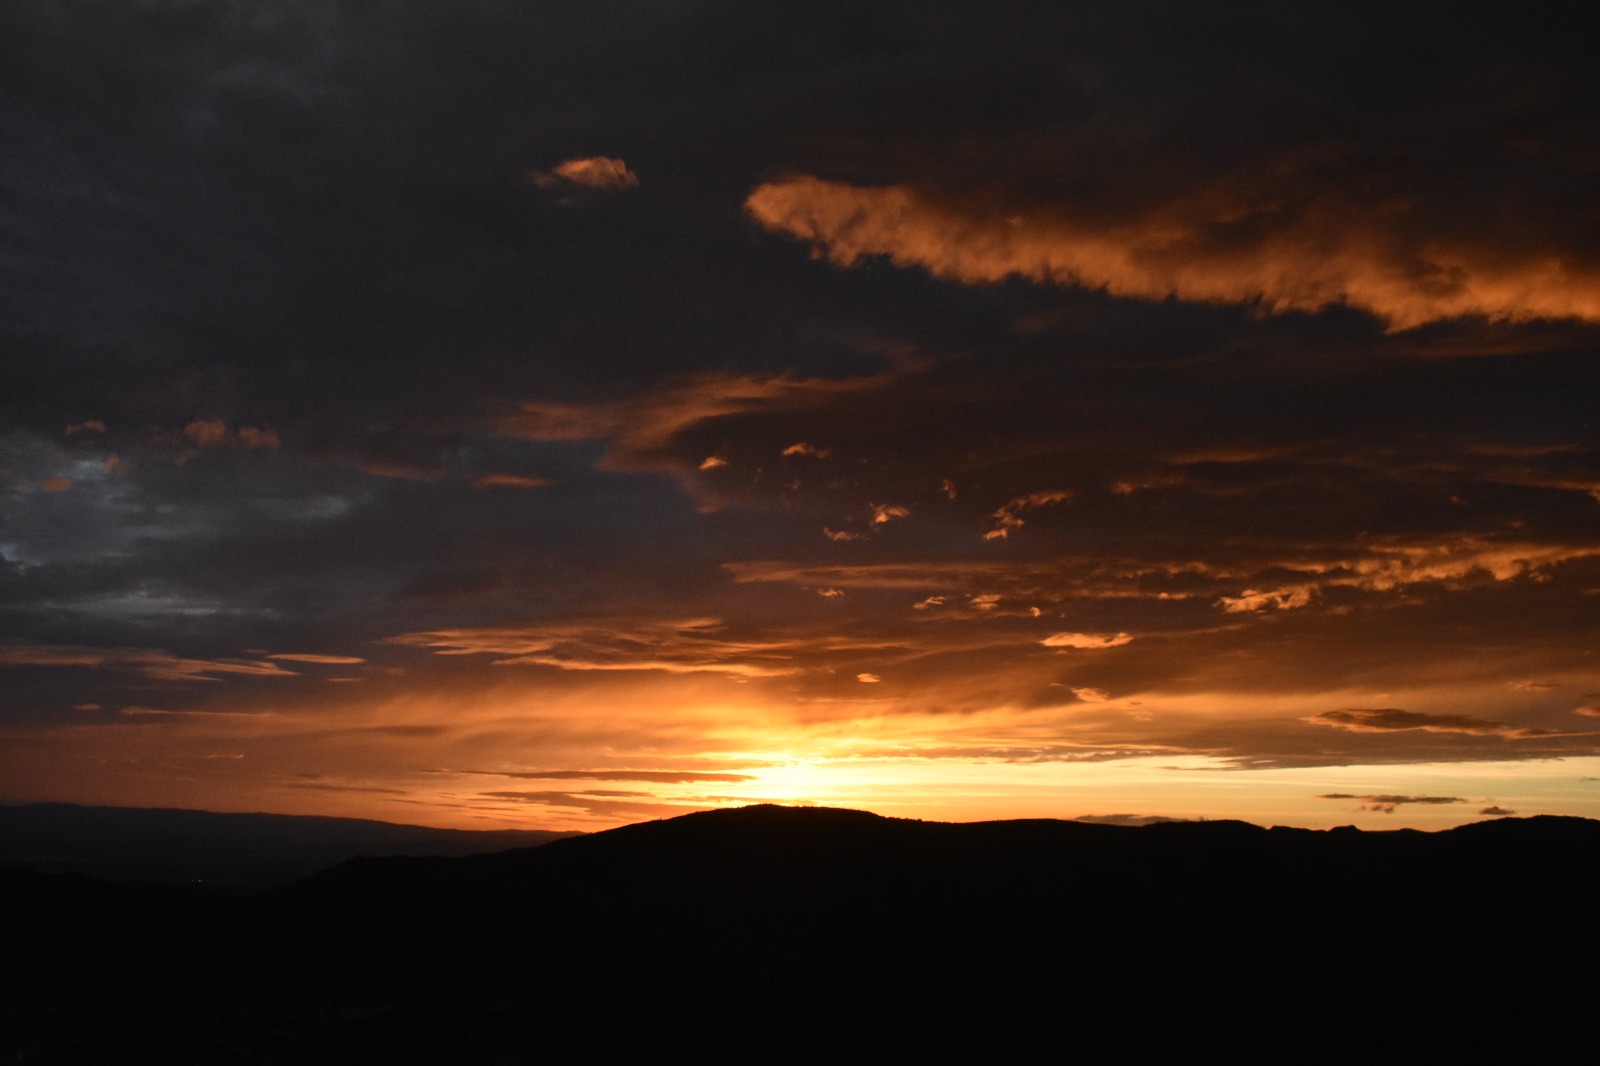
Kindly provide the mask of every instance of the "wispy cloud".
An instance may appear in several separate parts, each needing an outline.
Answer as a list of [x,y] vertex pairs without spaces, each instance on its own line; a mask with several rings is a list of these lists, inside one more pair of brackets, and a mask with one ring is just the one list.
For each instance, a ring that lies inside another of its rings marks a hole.
[[1362,801],[1362,805],[1356,809],[1389,814],[1393,814],[1398,807],[1405,805],[1447,805],[1465,803],[1465,799],[1458,797],[1423,795],[1327,793],[1317,795],[1321,799]]
[[1308,722],[1358,732],[1386,733],[1419,730],[1436,733],[1455,733],[1521,739],[1556,735],[1554,731],[1524,727],[1465,715],[1446,715],[1415,712],[1400,709],[1385,708],[1381,709],[1346,709],[1325,711],[1307,718]]
[[74,645],[0,645],[0,666],[93,667],[138,674],[151,679],[170,681],[215,681],[218,675],[240,675],[278,677],[297,676],[274,662],[244,659],[194,659],[177,656],[161,650],[132,648],[99,648]]

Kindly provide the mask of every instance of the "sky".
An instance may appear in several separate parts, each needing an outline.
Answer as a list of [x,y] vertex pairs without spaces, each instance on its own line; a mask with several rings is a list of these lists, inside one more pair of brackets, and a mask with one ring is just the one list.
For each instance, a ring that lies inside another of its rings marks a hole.
[[494,2],[486,0],[10,0],[0,7],[0,799],[358,816],[441,826],[590,829],[748,802],[819,803],[916,818],[1242,818],[1262,824],[1435,829],[1510,814],[1600,815],[1600,81],[1579,4]]

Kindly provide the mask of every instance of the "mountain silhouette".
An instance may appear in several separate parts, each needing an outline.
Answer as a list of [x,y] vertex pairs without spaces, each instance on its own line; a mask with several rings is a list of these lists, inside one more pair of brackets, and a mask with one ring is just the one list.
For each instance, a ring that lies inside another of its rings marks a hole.
[[[865,1059],[979,1052],[1006,1060],[1046,1046],[1120,1061],[1221,1040],[1287,1057],[1304,1048],[1493,1046],[1507,1017],[1538,1017],[1542,1033],[1587,999],[1586,983],[1568,981],[1559,959],[1592,957],[1597,938],[1589,904],[1600,868],[1600,822],[1567,818],[1504,819],[1443,832],[1267,829],[1237,822],[1166,823],[1132,827],[1040,820],[953,824],[885,818],[859,811],[761,806],[649,822],[518,850],[459,858],[357,858],[285,888],[242,899],[108,886],[86,879],[17,874],[4,882],[6,913],[45,914],[44,935],[25,938],[4,969],[11,988],[27,993],[20,1037],[66,1061],[108,1061],[132,1046],[162,1047],[167,1061],[345,1061],[534,1062],[577,1047],[591,1061],[629,1060],[649,1049],[694,1049],[699,1061],[780,1061],[822,1053]],[[104,1033],[78,1046],[66,1034]]]
[[287,884],[358,855],[431,855],[454,856],[540,845],[575,833],[540,830],[455,830],[346,818],[154,808],[122,808],[43,803],[19,806],[0,806],[0,865],[49,872],[73,871],[123,883],[207,883],[215,886],[260,887]]

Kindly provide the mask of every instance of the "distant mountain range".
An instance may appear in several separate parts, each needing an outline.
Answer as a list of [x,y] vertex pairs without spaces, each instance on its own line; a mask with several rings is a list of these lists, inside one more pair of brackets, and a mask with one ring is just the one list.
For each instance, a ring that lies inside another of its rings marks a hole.
[[540,845],[575,833],[537,830],[453,830],[356,819],[252,813],[221,813],[197,810],[100,807],[65,804],[35,804],[22,806],[0,806],[0,865],[47,872],[73,871],[120,883],[203,883],[215,886],[262,887],[285,884],[358,856],[427,855],[456,856]]
[[1593,901],[1600,881],[1600,822],[1570,818],[1501,819],[1442,832],[1267,829],[1233,821],[1128,827],[1041,820],[954,824],[891,819],[856,811],[762,806],[689,815],[508,851],[457,858],[357,858],[283,888],[242,896],[173,888],[124,889],[83,877],[0,870],[0,914],[23,915],[0,958],[0,1061],[101,1062],[629,1062],[667,1055],[726,1062],[1082,1059],[1091,1062],[1187,1058],[1254,1061],[1452,1059],[1463,1053],[1543,1058],[1564,1026],[1581,1034],[1593,1015],[1586,976],[1600,942]]

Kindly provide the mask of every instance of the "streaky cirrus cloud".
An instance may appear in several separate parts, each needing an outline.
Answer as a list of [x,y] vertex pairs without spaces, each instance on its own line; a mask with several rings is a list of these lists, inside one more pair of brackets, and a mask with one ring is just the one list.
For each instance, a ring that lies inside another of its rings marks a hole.
[[1084,823],[1133,827],[1139,827],[1156,824],[1181,822],[1192,820],[1167,816],[1123,813],[1096,815],[1081,815],[1073,820]]
[[552,483],[548,478],[499,472],[488,472],[475,475],[470,481],[474,487],[484,489],[501,488],[534,489],[549,487]]
[[1393,814],[1398,807],[1404,805],[1422,805],[1426,806],[1458,804],[1468,802],[1460,797],[1423,795],[1327,793],[1315,797],[1322,799],[1363,801],[1357,810]]
[[727,465],[727,459],[715,455],[696,462],[672,454],[674,440],[691,428],[713,419],[824,407],[830,400],[847,394],[880,387],[889,380],[885,374],[833,380],[788,374],[763,375],[707,373],[606,401],[588,404],[528,401],[492,419],[491,428],[504,435],[535,441],[608,440],[611,444],[602,467],[615,470],[701,468],[709,469]]
[[1102,289],[1115,296],[1250,305],[1268,312],[1315,311],[1341,304],[1371,312],[1396,330],[1466,315],[1516,322],[1548,317],[1600,321],[1600,268],[1557,254],[1506,254],[1467,238],[1408,236],[1404,223],[1411,206],[1402,200],[1365,206],[1328,191],[1304,201],[1274,189],[1269,174],[1253,175],[1148,206],[1134,218],[1114,221],[1047,202],[1020,213],[947,197],[911,185],[861,186],[803,174],[762,183],[749,194],[745,208],[762,227],[808,242],[814,253],[846,268],[874,255],[966,284],[990,284],[1015,276],[1043,283]]
[[445,773],[478,776],[491,776],[530,780],[563,780],[632,781],[659,784],[723,783],[738,783],[756,780],[753,775],[736,773],[684,771],[624,770],[563,770],[499,771],[475,769],[477,770],[439,771]]
[[229,658],[210,660],[186,658],[158,649],[92,647],[72,645],[0,645],[0,666],[91,667],[137,674],[151,679],[171,681],[215,681],[218,674],[290,677],[297,675],[273,662]]
[[1366,709],[1352,708],[1326,711],[1309,717],[1305,721],[1352,731],[1380,733],[1418,730],[1436,733],[1453,733],[1521,739],[1556,735],[1554,731],[1524,727],[1502,722],[1462,715],[1431,714],[1392,708]]
[[898,647],[892,642],[829,636],[805,636],[768,638],[735,636],[716,618],[674,620],[617,618],[584,622],[522,627],[491,627],[410,633],[390,638],[390,643],[427,648],[443,655],[495,655],[494,665],[526,665],[551,667],[567,671],[654,671],[672,674],[717,673],[738,678],[776,678],[799,674],[822,657]]

